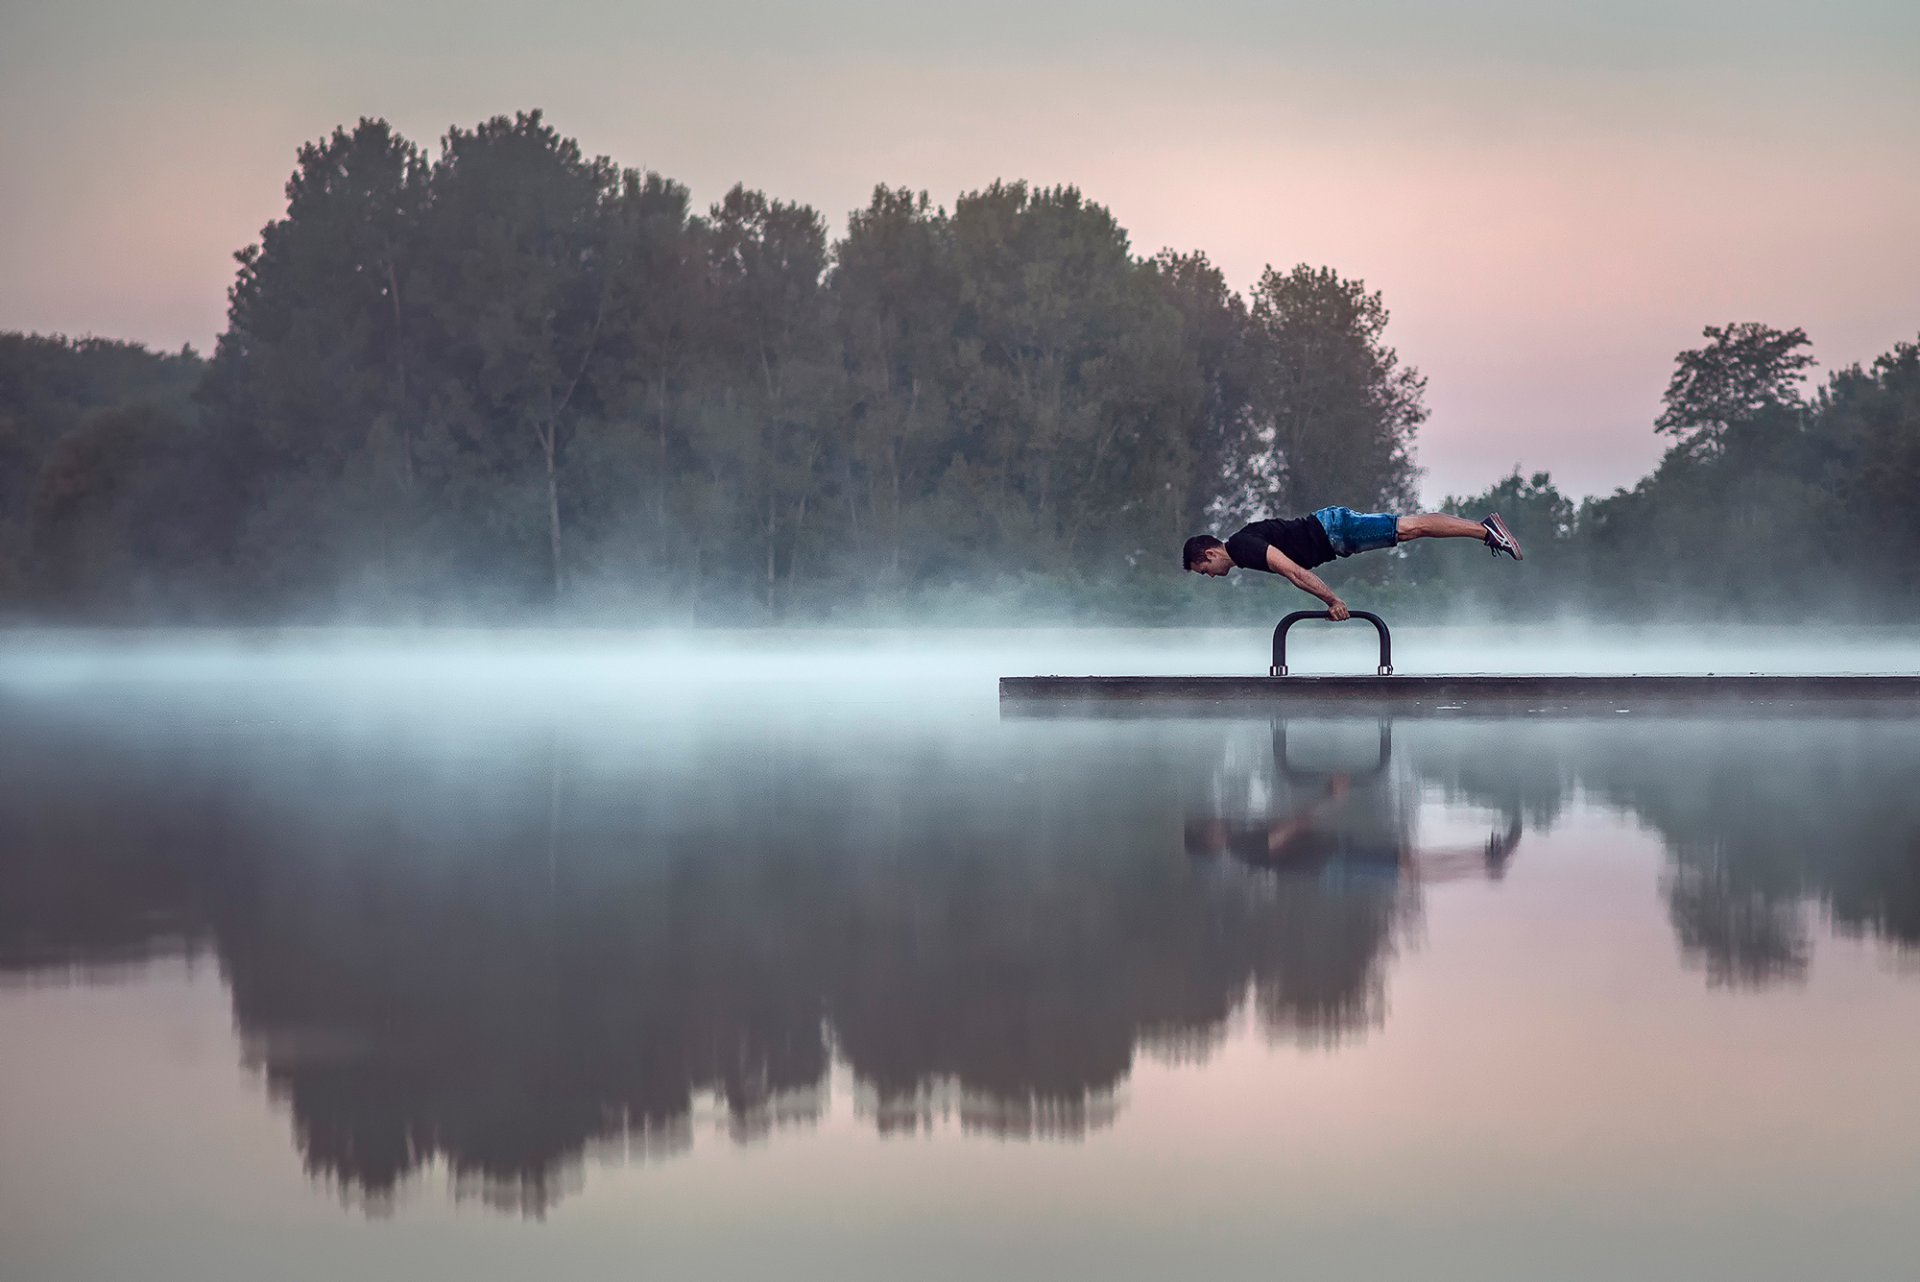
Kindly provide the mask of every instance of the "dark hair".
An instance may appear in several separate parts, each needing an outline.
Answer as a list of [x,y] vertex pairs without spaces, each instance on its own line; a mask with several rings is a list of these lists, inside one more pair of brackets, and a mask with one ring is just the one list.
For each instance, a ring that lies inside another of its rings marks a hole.
[[1212,548],[1226,546],[1215,536],[1202,534],[1193,536],[1184,543],[1182,569],[1189,569],[1198,562],[1206,551]]

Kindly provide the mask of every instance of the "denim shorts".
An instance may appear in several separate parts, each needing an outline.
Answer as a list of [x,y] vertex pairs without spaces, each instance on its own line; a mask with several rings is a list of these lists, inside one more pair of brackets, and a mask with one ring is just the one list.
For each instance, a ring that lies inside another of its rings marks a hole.
[[1335,555],[1343,558],[1358,553],[1392,547],[1397,544],[1397,516],[1389,513],[1360,513],[1342,505],[1320,509],[1313,513],[1326,532]]

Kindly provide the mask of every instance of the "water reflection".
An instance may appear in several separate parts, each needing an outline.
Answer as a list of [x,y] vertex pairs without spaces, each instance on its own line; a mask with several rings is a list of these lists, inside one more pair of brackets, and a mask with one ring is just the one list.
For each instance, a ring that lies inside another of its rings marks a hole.
[[[1670,854],[1664,887],[1680,947],[1718,984],[1787,981],[1807,968],[1817,916],[1906,948],[1920,942],[1920,741],[1908,724],[1703,722],[1405,724],[1059,723],[945,726],[669,723],[456,736],[408,721],[180,728],[15,709],[0,740],[0,968],[41,978],[188,948],[218,957],[249,1063],[288,1108],[306,1167],[356,1197],[380,1204],[427,1164],[444,1161],[459,1188],[507,1208],[539,1211],[571,1188],[584,1153],[673,1154],[690,1144],[699,1100],[721,1100],[729,1133],[743,1142],[815,1120],[836,1058],[859,1082],[860,1114],[881,1130],[911,1132],[945,1121],[1003,1136],[1074,1136],[1111,1118],[1137,1053],[1203,1058],[1244,1009],[1273,1037],[1330,1048],[1364,1036],[1387,1017],[1389,972],[1435,881],[1498,880],[1524,840],[1581,798],[1618,809],[1659,832]],[[1483,838],[1427,841],[1421,816],[1434,808],[1492,816]]]
[[1801,978],[1814,952],[1813,932],[1822,918],[1841,934],[1879,938],[1904,951],[1920,945],[1920,801],[1910,782],[1920,764],[1920,728],[1910,720],[1858,721],[1804,718],[1778,722],[1647,718],[1625,725],[1509,722],[1479,733],[1477,750],[1423,756],[1421,771],[1454,798],[1513,809],[1546,826],[1576,797],[1599,802],[1655,830],[1669,854],[1662,890],[1681,949],[1716,985],[1753,986]]
[[1253,817],[1203,811],[1187,817],[1186,852],[1198,861],[1228,854],[1246,866],[1286,877],[1309,877],[1342,884],[1433,882],[1483,876],[1496,881],[1503,876],[1522,833],[1522,818],[1515,812],[1483,844],[1446,847],[1418,845],[1403,794],[1391,786],[1392,724],[1379,722],[1377,753],[1371,762],[1358,769],[1345,765],[1311,768],[1300,766],[1288,751],[1288,722],[1276,721],[1272,730],[1278,804]]

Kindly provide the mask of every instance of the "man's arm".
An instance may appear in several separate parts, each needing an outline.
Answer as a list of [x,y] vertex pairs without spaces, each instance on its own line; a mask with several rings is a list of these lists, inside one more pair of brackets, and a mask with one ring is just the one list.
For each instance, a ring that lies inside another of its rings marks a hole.
[[1319,577],[1290,559],[1276,547],[1268,544],[1266,555],[1268,567],[1275,573],[1287,579],[1300,589],[1318,598],[1326,604],[1333,620],[1343,620],[1350,617],[1348,609],[1336,594]]
[[1269,824],[1267,847],[1269,856],[1283,856],[1294,841],[1313,829],[1326,812],[1344,807],[1351,789],[1350,781],[1343,775],[1338,775],[1329,781],[1326,794],[1317,800],[1296,810],[1284,818]]

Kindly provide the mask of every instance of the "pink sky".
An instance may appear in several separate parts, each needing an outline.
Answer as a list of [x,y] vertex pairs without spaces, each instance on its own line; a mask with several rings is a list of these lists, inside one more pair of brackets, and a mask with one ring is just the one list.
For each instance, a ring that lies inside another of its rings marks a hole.
[[1869,359],[1920,330],[1920,16],[1905,4],[1625,4],[1590,10],[1479,0],[1438,14],[1416,3],[1357,3],[1332,11],[1231,0],[888,6],[865,0],[667,6],[555,0],[538,11],[487,3],[245,5],[211,0],[164,14],[112,0],[0,15],[0,100],[16,123],[0,140],[0,328],[102,335],[207,349],[221,327],[232,256],[276,213],[296,146],[360,115],[381,115],[428,147],[449,124],[537,105],[588,149],[683,180],[704,205],[737,180],[816,205],[837,227],[877,181],[926,189],[941,203],[999,177],[1073,183],[1115,211],[1139,250],[1204,248],[1244,290],[1267,264],[1326,263],[1381,290],[1394,317],[1388,339],[1427,376],[1431,417],[1418,442],[1427,498],[1482,488],[1511,466],[1550,470],[1571,493],[1604,492],[1641,476],[1661,450],[1649,428],[1674,355],[1707,324],[1749,319],[1808,328],[1824,368]]

